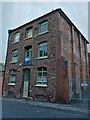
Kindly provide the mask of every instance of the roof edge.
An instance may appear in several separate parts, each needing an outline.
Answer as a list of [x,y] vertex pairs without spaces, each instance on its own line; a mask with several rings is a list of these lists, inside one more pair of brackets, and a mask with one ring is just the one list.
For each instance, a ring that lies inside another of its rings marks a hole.
[[56,13],[54,12],[59,12],[72,27],[73,25],[75,29],[80,35],[81,33],[82,38],[87,42],[88,45],[89,43],[89,42],[85,37],[80,31],[74,24],[70,19],[65,13],[66,12],[62,12],[64,11],[60,8],[56,8],[58,9],[52,10],[52,11],[45,14],[31,21],[19,26],[20,27],[18,27],[14,29],[10,29],[9,28],[8,33],[10,33],[18,29],[20,29],[20,28],[25,26],[29,24],[42,18],[51,14]]

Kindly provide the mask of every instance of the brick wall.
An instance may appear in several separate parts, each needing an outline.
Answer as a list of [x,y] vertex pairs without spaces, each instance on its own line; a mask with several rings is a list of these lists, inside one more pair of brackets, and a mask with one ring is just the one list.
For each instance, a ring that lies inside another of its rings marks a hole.
[[[48,97],[52,96],[54,100],[55,98],[56,92],[55,88],[56,84],[55,78],[56,80],[56,70],[55,65],[56,67],[55,58],[55,52],[56,46],[55,46],[57,38],[58,20],[59,13],[56,13],[41,19],[41,20],[34,22],[29,25],[29,24],[26,26],[18,30],[11,33],[9,37],[8,49],[7,53],[6,66],[5,76],[4,85],[3,94],[6,95],[8,94],[8,91],[13,91],[16,97],[20,97],[20,92],[22,96],[22,90],[23,72],[24,69],[29,68],[30,70],[30,83],[31,91],[30,96],[33,96],[35,99],[35,96],[40,95],[44,95]],[[33,29],[35,29],[41,21],[45,20],[46,19],[47,19],[49,24],[49,32],[43,35],[35,36],[33,34],[33,38],[29,39],[25,39],[25,29],[30,26],[33,26]],[[47,75],[48,79],[47,83],[48,87],[46,88],[39,87],[35,87],[37,78],[37,68],[42,66],[45,67],[47,67]],[[37,49],[38,51],[38,43],[42,42],[43,41],[47,41],[48,43],[48,59],[44,59],[40,60],[37,59],[38,54]],[[31,66],[25,66],[23,65],[24,51],[24,47],[28,45],[32,45],[32,62]],[[10,77],[10,70],[11,70],[14,69],[17,71],[16,85],[14,86],[10,86],[8,85]],[[18,63],[13,64],[9,62],[11,62],[11,58],[12,50],[14,49],[18,49],[19,51],[19,59]],[[13,36],[15,32],[20,31],[21,35],[20,42],[15,44],[12,44],[13,40]],[[21,67],[20,64],[20,63],[22,63]]]
[[69,80],[73,80],[72,83],[72,89],[76,91],[78,90],[79,92],[78,87],[78,80],[82,79],[84,81],[87,77],[88,79],[87,63],[87,44],[83,38],[82,38],[74,27],[75,26],[71,26],[61,15],[60,19],[60,23],[61,39],[61,54],[68,63],[68,78]]

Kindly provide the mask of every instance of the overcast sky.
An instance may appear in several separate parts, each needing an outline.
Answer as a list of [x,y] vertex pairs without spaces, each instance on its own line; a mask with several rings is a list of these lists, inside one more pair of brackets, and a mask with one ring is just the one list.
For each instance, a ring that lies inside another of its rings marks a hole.
[[[61,8],[71,20],[83,34],[88,40],[88,2],[71,2],[73,3],[69,2],[2,2],[2,61],[0,57],[0,62],[4,62],[5,62],[6,51],[7,47],[8,33],[8,29],[13,29],[30,21],[36,18],[49,12],[58,8]],[[1,15],[1,10],[0,13]],[[89,50],[90,52],[90,47]]]

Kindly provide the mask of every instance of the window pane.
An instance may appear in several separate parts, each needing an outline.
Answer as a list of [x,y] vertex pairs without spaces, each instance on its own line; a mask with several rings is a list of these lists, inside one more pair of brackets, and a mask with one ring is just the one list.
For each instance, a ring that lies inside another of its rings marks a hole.
[[14,42],[18,42],[20,38],[20,33],[16,33],[14,36]]
[[42,73],[38,73],[38,76],[42,76]]
[[32,55],[32,51],[31,46],[25,49],[25,54],[24,63],[26,64],[30,64],[31,63]]
[[16,51],[13,51],[13,55],[14,57],[18,56],[18,50],[14,50]]
[[42,57],[43,55],[43,51],[41,49],[39,52],[39,57]]
[[41,67],[37,69],[39,70],[37,71],[42,71],[42,67]]
[[38,57],[48,56],[47,55],[47,42],[43,43],[42,43],[38,45]]
[[15,83],[16,79],[16,71],[14,70],[13,69],[10,73],[10,83]]
[[41,23],[39,27],[39,33],[43,33],[48,31],[48,22],[43,22],[45,23]]
[[32,29],[28,29],[27,32],[27,37],[32,37]]
[[13,52],[12,50],[12,62],[14,62],[18,61],[18,50],[14,50]]
[[47,73],[45,72],[43,72],[43,76],[47,76]]
[[43,71],[47,71],[47,68],[45,67],[43,67]]
[[47,50],[44,51],[44,56],[47,56]]
[[45,67],[40,67],[39,69],[38,67],[37,74],[37,83],[40,84],[46,84],[47,82],[47,76],[46,78],[47,74],[47,68]]

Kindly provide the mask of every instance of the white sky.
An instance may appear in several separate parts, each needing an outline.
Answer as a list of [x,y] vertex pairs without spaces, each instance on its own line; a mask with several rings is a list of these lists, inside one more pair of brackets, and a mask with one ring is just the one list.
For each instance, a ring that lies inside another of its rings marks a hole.
[[[56,2],[51,2],[52,1],[50,0],[44,0],[46,1],[50,1],[50,2],[36,2],[33,0],[34,2],[8,2],[8,0],[2,0],[2,13],[1,10],[1,3],[0,6],[0,17],[1,15],[2,19],[0,19],[0,24],[2,21],[2,31],[0,30],[1,35],[0,38],[2,41],[2,61],[0,56],[0,62],[5,62],[6,51],[7,47],[8,33],[8,29],[13,29],[28,22],[49,12],[53,9],[61,8],[65,13],[83,34],[88,40],[88,4],[87,0],[86,1],[86,2],[81,2],[84,1],[86,0],[83,0],[80,2],[65,2],[65,0],[62,3],[60,0],[56,0]],[[14,1],[18,1],[20,0],[16,0]],[[31,0],[27,0],[25,1],[29,1]],[[89,50],[90,52],[90,48],[89,46]],[[0,50],[1,52],[1,47]],[[1,37],[2,35],[2,39]]]

